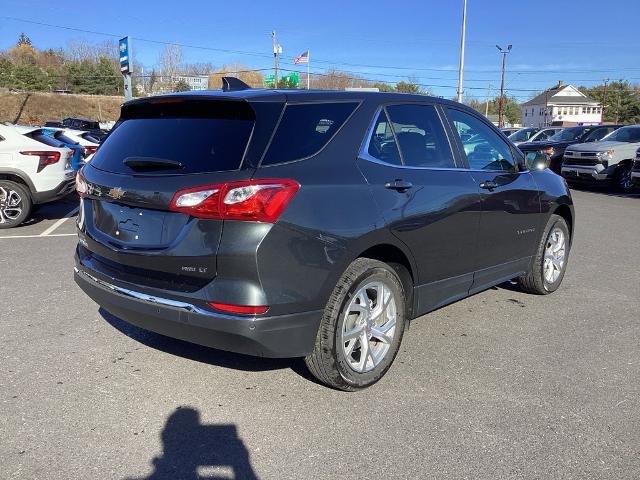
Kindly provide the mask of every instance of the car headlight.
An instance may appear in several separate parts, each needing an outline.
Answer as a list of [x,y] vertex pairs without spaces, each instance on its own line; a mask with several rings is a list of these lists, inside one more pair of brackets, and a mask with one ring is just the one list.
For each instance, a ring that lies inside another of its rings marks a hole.
[[614,150],[612,149],[611,149],[604,152],[597,152],[596,155],[599,160],[607,162],[613,159]]

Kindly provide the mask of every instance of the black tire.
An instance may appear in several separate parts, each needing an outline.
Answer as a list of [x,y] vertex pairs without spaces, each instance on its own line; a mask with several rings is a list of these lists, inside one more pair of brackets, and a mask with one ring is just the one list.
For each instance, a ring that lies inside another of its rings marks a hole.
[[633,168],[633,163],[626,163],[618,166],[615,171],[613,178],[613,186],[617,192],[626,193],[631,191],[635,188],[631,177],[631,173]]
[[[543,295],[549,294],[557,290],[561,283],[565,275],[571,242],[570,232],[566,222],[561,216],[552,214],[541,237],[538,247],[534,256],[528,273],[518,278],[518,282],[521,289],[528,293]],[[544,272],[545,251],[549,243],[551,233],[555,228],[559,228],[565,236],[564,262],[559,275],[555,281],[550,282],[545,279]]]
[[[8,180],[0,180],[0,229],[12,228],[18,226],[30,217],[33,206],[31,196],[28,189],[21,184]],[[19,196],[19,202],[15,203],[12,199],[16,199],[15,195]],[[15,209],[21,209],[18,215]]]
[[[390,367],[398,352],[406,324],[406,295],[399,277],[392,267],[379,261],[366,258],[357,258],[347,269],[336,285],[326,306],[318,333],[314,350],[305,360],[308,369],[319,381],[333,388],[345,391],[355,391],[372,385],[382,378]],[[351,367],[341,344],[341,338],[345,317],[345,311],[358,291],[370,282],[381,282],[393,293],[396,309],[396,321],[394,334],[388,349],[379,364],[368,371],[358,372]]]

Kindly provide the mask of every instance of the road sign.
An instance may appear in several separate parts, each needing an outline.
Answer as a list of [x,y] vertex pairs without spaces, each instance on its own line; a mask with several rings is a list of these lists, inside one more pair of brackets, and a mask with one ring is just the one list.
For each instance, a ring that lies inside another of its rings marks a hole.
[[130,57],[129,40],[128,36],[119,40],[119,57],[121,73],[124,75],[131,73],[130,64]]

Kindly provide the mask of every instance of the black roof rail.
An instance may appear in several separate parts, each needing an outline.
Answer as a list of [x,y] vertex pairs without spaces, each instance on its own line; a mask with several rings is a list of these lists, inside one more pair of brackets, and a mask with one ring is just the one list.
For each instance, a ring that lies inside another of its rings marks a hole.
[[233,77],[224,76],[222,79],[222,91],[230,91],[245,90],[252,88],[244,82],[237,78]]

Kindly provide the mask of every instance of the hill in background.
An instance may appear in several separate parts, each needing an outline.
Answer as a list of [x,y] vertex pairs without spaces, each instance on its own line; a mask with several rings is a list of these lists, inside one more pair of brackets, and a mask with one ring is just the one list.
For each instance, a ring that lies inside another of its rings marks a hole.
[[115,121],[119,117],[120,107],[124,100],[122,96],[81,95],[73,94],[30,93],[0,92],[0,121],[32,125],[40,125],[49,120],[60,120],[67,117],[82,117],[104,121]]

